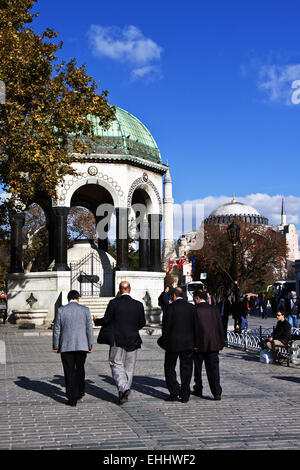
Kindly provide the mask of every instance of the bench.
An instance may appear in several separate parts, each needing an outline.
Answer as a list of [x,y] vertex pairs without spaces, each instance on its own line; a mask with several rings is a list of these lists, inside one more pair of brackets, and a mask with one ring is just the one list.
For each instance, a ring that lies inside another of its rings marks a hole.
[[292,338],[285,347],[276,347],[279,353],[279,357],[281,357],[287,361],[287,366],[289,367],[291,363],[295,365],[300,365],[300,339],[299,335],[292,335]]
[[[287,364],[288,368],[289,367],[291,363],[295,365],[300,365],[300,335],[298,334],[292,334],[291,340],[289,341],[285,347],[281,346],[276,346],[275,349],[278,353],[278,359],[282,359],[286,360]],[[267,337],[263,338],[261,339],[267,339]]]

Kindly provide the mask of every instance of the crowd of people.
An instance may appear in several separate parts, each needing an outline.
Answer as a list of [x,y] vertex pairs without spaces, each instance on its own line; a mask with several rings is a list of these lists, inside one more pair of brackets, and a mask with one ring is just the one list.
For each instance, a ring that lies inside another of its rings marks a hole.
[[[240,331],[247,326],[248,311],[257,308],[264,318],[267,303],[262,295],[252,300],[253,296],[245,297],[236,304],[225,298],[216,303],[208,292],[200,290],[193,291],[193,303],[189,303],[185,298],[181,287],[174,288],[171,297],[169,286],[159,296],[159,304],[162,309],[162,334],[157,344],[164,349],[164,370],[166,386],[169,392],[165,400],[188,403],[191,393],[198,397],[203,397],[202,367],[204,363],[210,390],[214,400],[221,400],[222,392],[219,369],[219,354],[226,342],[229,315],[233,317],[235,330]],[[80,294],[76,291],[70,291],[68,295],[68,304],[59,308],[56,314],[53,327],[53,352],[60,353],[65,377],[67,404],[74,407],[82,400],[85,394],[85,363],[87,354],[93,352],[93,325],[102,326],[96,342],[109,345],[109,362],[113,378],[117,388],[120,406],[128,401],[131,390],[138,350],[143,343],[139,332],[146,324],[144,308],[143,303],[130,297],[131,287],[128,281],[122,281],[119,286],[119,294],[109,302],[104,317],[100,318],[93,316],[93,322],[89,309],[79,304]],[[292,326],[298,326],[298,318],[300,310],[300,304],[295,292],[291,292],[289,298],[279,300],[275,308],[278,321],[273,333],[262,346],[271,351],[275,358],[277,346],[286,345],[290,338]],[[177,379],[176,366],[179,360],[180,384]],[[191,390],[191,382],[194,374],[193,392]]]
[[[53,326],[53,352],[60,353],[65,379],[67,405],[75,407],[78,401],[82,401],[85,394],[85,362],[88,354],[93,352],[93,324],[102,326],[96,342],[109,345],[109,362],[113,379],[117,388],[119,404],[122,405],[128,401],[131,391],[138,350],[141,346],[142,340],[139,331],[146,323],[143,303],[130,297],[131,287],[128,281],[121,281],[119,288],[119,295],[109,302],[104,317],[100,318],[93,316],[93,322],[89,309],[79,303],[80,296],[78,292],[73,290],[68,293],[68,304],[59,308],[56,314]],[[224,331],[219,309],[210,303],[206,292],[198,291],[194,292],[194,305],[184,300],[182,288],[174,288],[171,300],[166,289],[159,302],[163,304],[162,335],[158,343],[164,350],[164,369],[166,385],[169,393],[165,400],[188,403],[191,393],[198,397],[203,397],[202,367],[204,363],[211,392],[214,400],[221,400],[222,390],[219,371],[219,352],[224,346]],[[177,379],[176,366],[179,359],[180,384]],[[194,371],[194,385],[192,393],[190,385]]]

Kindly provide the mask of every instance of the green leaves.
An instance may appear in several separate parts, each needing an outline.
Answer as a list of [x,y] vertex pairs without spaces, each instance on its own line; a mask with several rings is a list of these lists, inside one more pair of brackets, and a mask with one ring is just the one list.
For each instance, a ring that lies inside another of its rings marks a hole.
[[82,140],[82,136],[92,136],[91,122],[85,117],[90,114],[98,116],[102,125],[107,127],[114,116],[114,108],[107,103],[107,91],[98,92],[98,86],[92,78],[88,76],[84,65],[77,66],[75,58],[66,63],[58,63],[56,52],[63,47],[61,42],[54,41],[57,37],[57,33],[48,27],[42,34],[35,34],[34,29],[28,26],[36,16],[29,12],[36,0],[1,0],[0,5],[0,79],[6,84],[6,103],[0,106],[0,181],[9,192],[17,194],[26,206],[35,199],[36,193],[43,191],[55,198],[57,181],[65,175],[74,173],[69,144],[72,139],[74,148],[83,153],[88,149],[88,139]]

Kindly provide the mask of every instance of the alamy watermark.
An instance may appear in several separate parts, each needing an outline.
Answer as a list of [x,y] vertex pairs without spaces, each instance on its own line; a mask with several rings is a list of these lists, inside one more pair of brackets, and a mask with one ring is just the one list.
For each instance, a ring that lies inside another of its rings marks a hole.
[[6,88],[5,84],[1,79],[0,82],[0,104],[5,104],[6,102]]
[[6,346],[4,341],[0,340],[0,365],[2,365],[6,364]]
[[[138,203],[134,204],[129,208],[126,207],[115,209],[113,205],[107,203],[99,205],[96,211],[96,217],[97,221],[96,230],[98,239],[103,240],[108,239],[108,232],[115,227],[116,238],[120,240],[130,238],[136,241],[149,239],[154,240],[163,238],[163,232],[171,234],[176,238],[188,233],[193,234],[192,238],[193,249],[202,249],[204,240],[204,230],[203,226],[204,216],[204,207],[203,203],[192,203],[176,204],[174,208],[173,220],[171,222],[166,213],[162,214],[153,214],[145,204]],[[168,226],[173,223],[173,230]],[[160,222],[162,222],[162,231],[161,226]],[[163,224],[167,224],[166,228]]]
[[292,83],[291,88],[296,90],[292,93],[291,99],[291,102],[294,104],[299,104],[300,102],[300,80],[294,80]]

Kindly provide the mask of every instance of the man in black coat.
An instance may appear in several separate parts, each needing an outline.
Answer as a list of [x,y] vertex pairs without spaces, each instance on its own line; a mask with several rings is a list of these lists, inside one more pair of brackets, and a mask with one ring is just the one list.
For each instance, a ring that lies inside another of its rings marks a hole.
[[[179,395],[181,400],[184,404],[189,401],[190,393],[190,382],[192,377],[193,367],[193,349],[195,345],[196,311],[195,307],[182,298],[183,292],[181,288],[175,288],[173,296],[174,299],[165,312],[163,316],[162,325],[162,334],[165,350],[165,358],[164,367],[166,384],[170,394],[166,401],[176,401]],[[178,383],[176,373],[176,367],[178,356],[180,363],[180,369],[181,387]]]
[[224,345],[224,331],[219,311],[215,306],[209,305],[206,301],[206,293],[202,291],[195,291],[193,295],[196,306],[197,312],[196,346],[197,350],[194,355],[194,364],[195,368],[194,375],[195,382],[193,394],[202,398],[202,392],[203,388],[201,374],[202,376],[202,365],[204,360],[208,380],[211,392],[215,400],[221,400],[222,388],[220,384],[219,363],[219,351],[223,349]]
[[160,295],[158,299],[158,304],[162,309],[162,310],[164,314],[169,305],[169,296],[168,291],[169,293],[169,288],[167,285],[164,290]]
[[231,313],[231,304],[227,297],[224,297],[217,305],[220,312],[221,320],[223,325],[224,335],[225,341],[227,338],[227,334],[229,317]]
[[119,404],[125,403],[128,399],[132,382],[137,355],[137,351],[141,346],[142,342],[139,331],[146,324],[143,304],[130,296],[131,287],[128,281],[122,281],[119,286],[120,296],[110,301],[103,318],[93,317],[96,326],[102,326],[97,341],[100,344],[107,344],[110,346],[109,359],[112,375],[117,387],[119,395]]

